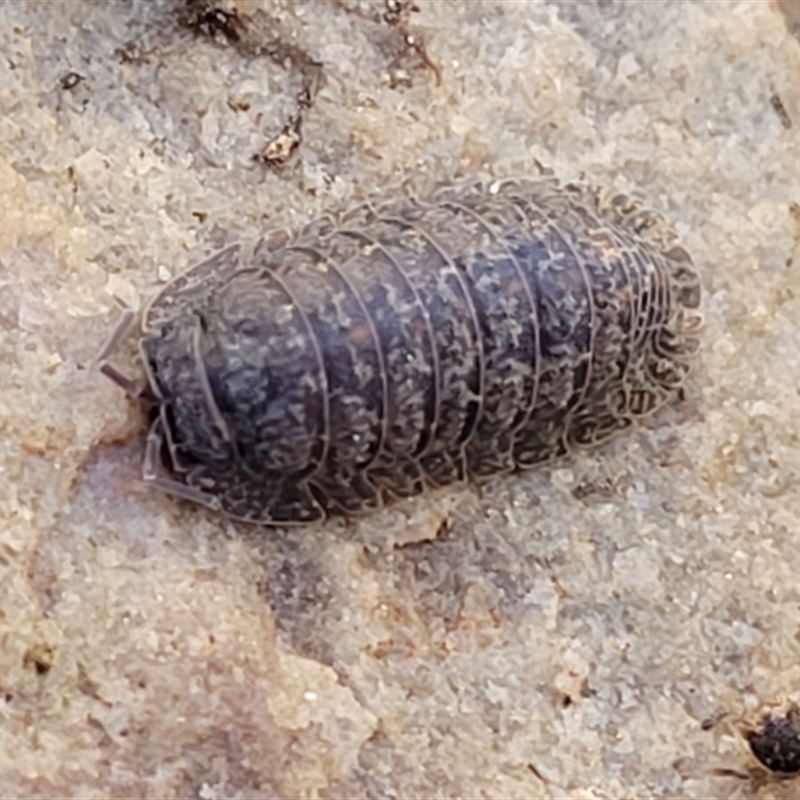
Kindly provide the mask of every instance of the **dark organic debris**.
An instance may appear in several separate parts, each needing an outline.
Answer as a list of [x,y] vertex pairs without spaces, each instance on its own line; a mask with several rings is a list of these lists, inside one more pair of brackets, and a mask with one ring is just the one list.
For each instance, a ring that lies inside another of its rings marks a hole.
[[229,44],[236,44],[241,40],[242,23],[236,8],[231,0],[186,0],[178,11],[177,17],[180,24],[192,30],[199,35],[205,36],[220,43]]
[[413,85],[412,74],[417,71],[428,70],[435,76],[437,85],[441,84],[442,76],[440,68],[427,52],[424,39],[420,33],[413,30],[412,23],[414,14],[419,12],[419,7],[414,0],[384,0],[379,4],[382,10],[364,10],[361,5],[352,6],[344,0],[335,0],[337,5],[346,13],[356,15],[374,24],[373,38],[378,48],[385,53],[389,60],[386,70],[386,80],[391,88],[406,88]]
[[314,99],[318,90],[322,75],[321,71],[316,69],[307,69],[303,76],[303,82],[296,98],[296,110],[282,129],[279,134],[268,141],[261,151],[254,155],[254,159],[261,162],[270,167],[275,167],[285,164],[296,151],[302,141],[302,125],[305,114],[312,107]]
[[280,23],[261,8],[246,16],[238,11],[235,0],[186,0],[178,9],[177,19],[180,25],[223,46],[232,46],[245,58],[266,58],[299,78],[300,85],[295,94],[295,109],[275,134],[269,134],[266,143],[252,158],[274,169],[284,165],[298,149],[302,141],[302,128],[305,115],[311,109],[323,79],[322,65],[282,32]]
[[71,90],[78,86],[78,84],[85,80],[83,76],[76,72],[70,71],[60,79],[59,83],[61,88],[66,91]]

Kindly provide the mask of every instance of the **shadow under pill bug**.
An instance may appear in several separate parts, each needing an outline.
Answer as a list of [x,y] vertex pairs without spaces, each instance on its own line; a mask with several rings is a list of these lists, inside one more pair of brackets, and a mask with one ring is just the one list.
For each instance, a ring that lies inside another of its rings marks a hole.
[[535,466],[572,449],[600,444],[677,395],[698,344],[700,284],[692,262],[663,221],[620,196],[606,198],[589,187],[539,180],[446,188],[424,203],[413,199],[360,206],[345,214],[321,218],[289,238],[272,236],[248,253],[236,244],[174,279],[144,311],[140,344],[148,385],[143,391],[108,364],[107,356],[133,318],[128,313],[102,354],[102,370],[131,393],[155,403],[157,411],[148,436],[143,476],[155,488],[215,508],[236,519],[268,525],[301,524],[319,520],[332,511],[356,516],[377,508],[385,497],[408,497],[434,486],[482,480],[501,472]]

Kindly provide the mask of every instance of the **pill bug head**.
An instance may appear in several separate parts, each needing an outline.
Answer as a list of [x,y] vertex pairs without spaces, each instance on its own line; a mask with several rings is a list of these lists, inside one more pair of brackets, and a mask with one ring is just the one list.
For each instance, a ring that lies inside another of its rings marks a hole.
[[[320,366],[297,309],[275,281],[261,270],[241,268],[240,248],[229,248],[170,283],[145,310],[140,347],[148,382],[158,407],[153,429],[148,478],[163,490],[223,510],[228,516],[249,521],[275,524],[306,523],[322,517],[322,510],[302,479],[314,469],[324,438],[324,414],[320,406]],[[159,458],[172,478],[157,476]]]
[[214,361],[216,348],[205,317],[201,312],[196,311],[167,322],[155,333],[145,336],[141,341],[141,350],[150,388],[157,399],[161,424],[172,470],[182,474],[188,474],[200,464],[209,465],[218,470],[231,463],[234,456],[226,423],[219,404],[226,396],[221,392],[219,364]]

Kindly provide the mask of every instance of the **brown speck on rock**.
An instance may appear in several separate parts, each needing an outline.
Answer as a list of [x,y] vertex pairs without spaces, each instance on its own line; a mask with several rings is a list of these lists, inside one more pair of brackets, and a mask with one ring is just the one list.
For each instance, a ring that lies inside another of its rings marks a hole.
[[280,166],[286,163],[299,146],[302,140],[301,130],[302,122],[302,117],[298,115],[292,118],[278,135],[269,140],[259,153],[255,154],[254,159],[270,167]]
[[780,95],[776,92],[769,97],[770,104],[778,116],[784,129],[789,130],[792,126],[792,121],[788,113]]
[[54,662],[55,656],[55,648],[46,643],[40,643],[33,646],[27,650],[23,657],[23,666],[30,669],[34,669],[39,676],[45,676],[50,670]]

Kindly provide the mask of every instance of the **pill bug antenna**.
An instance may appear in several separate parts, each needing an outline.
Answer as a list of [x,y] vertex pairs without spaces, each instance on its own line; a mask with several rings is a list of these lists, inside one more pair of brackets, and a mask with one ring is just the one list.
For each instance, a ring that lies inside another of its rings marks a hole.
[[146,383],[142,382],[136,382],[119,371],[110,363],[109,358],[119,346],[120,342],[130,334],[137,315],[123,300],[115,296],[116,302],[122,307],[122,314],[108,338],[98,353],[95,360],[100,372],[124,390],[131,398],[149,405],[156,405],[158,401]]

